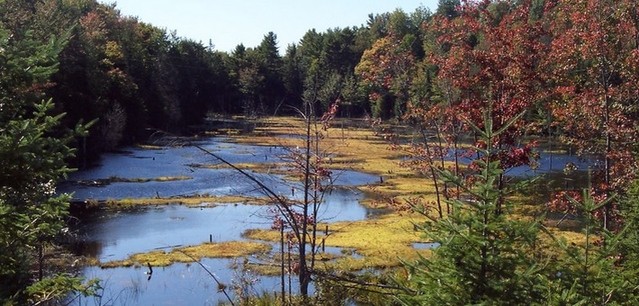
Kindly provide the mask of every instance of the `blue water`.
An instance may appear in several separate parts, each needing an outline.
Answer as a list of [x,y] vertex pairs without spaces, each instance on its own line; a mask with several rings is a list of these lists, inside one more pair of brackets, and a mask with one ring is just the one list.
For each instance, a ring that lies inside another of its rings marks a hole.
[[[73,197],[77,200],[93,199],[98,200],[130,198],[188,196],[205,194],[219,196],[233,195],[254,196],[264,196],[264,190],[243,175],[232,169],[208,169],[192,165],[203,165],[220,164],[219,160],[193,146],[179,146],[153,150],[134,148],[126,148],[124,153],[116,153],[106,154],[102,157],[98,166],[71,174],[66,182],[61,183],[58,187],[58,193],[73,193]],[[287,154],[287,150],[277,147],[244,145],[225,142],[221,139],[212,138],[199,141],[199,145],[231,163],[256,163],[281,161],[280,157]],[[292,188],[300,189],[300,185],[284,180],[282,176],[246,171],[278,194],[289,195]],[[377,176],[351,171],[333,171],[334,185],[345,186],[352,186],[368,184],[377,180]],[[127,182],[117,182],[102,186],[89,186],[77,183],[80,181],[90,181],[115,177],[132,179],[139,178],[151,179],[159,177],[176,177],[181,176],[191,178],[186,180],[161,182],[153,181],[141,183]],[[298,192],[297,199],[301,196]]]
[[[215,242],[243,240],[242,233],[249,229],[270,228],[276,212],[273,206],[246,205],[241,203],[227,203],[194,207],[171,205],[143,207],[118,211],[102,210],[81,217],[75,227],[82,241],[78,248],[79,253],[96,258],[102,262],[124,259],[133,254],[159,249],[168,250],[179,246],[196,245],[211,240]],[[220,163],[215,158],[192,146],[184,145],[158,149],[125,148],[123,152],[103,155],[98,166],[71,174],[67,181],[58,186],[58,192],[71,192],[76,200],[94,199],[99,200],[146,197],[166,197],[196,195],[230,195],[263,196],[264,192],[258,186],[236,171],[227,169],[209,169],[192,166]],[[127,268],[101,269],[97,267],[88,267],[83,270],[84,277],[101,279],[104,290],[99,298],[85,298],[73,300],[72,305],[215,305],[226,300],[210,276],[196,264],[174,264],[168,267],[155,269],[151,279],[145,274],[146,268]],[[326,193],[318,214],[318,221],[330,222],[362,220],[372,213],[358,202],[364,197],[354,186],[377,182],[378,176],[350,171],[334,171],[332,178],[336,188]],[[280,157],[287,153],[285,149],[268,146],[254,146],[229,143],[224,139],[209,138],[198,141],[199,145],[233,163],[252,163],[280,161]],[[287,181],[281,176],[261,173],[249,172],[276,193],[297,199],[302,197],[300,184]],[[205,259],[201,262],[212,270],[224,283],[230,286],[246,273],[230,267],[234,259]],[[103,186],[86,186],[77,182],[105,179],[110,177],[131,178],[155,178],[162,176],[189,176],[189,180],[138,183],[128,182],[113,183]],[[256,281],[249,289],[255,294],[279,290],[279,277],[253,277]],[[339,248],[330,248],[326,251],[340,253]],[[291,188],[297,190],[293,197]]]
[[[151,277],[145,274],[148,268],[125,268],[103,269],[96,267],[89,267],[84,270],[84,275],[89,278],[101,278],[104,289],[99,292],[100,297],[84,297],[74,300],[71,305],[153,305],[157,306],[166,305],[217,305],[229,302],[213,278],[199,265],[178,263],[167,267],[154,267]],[[266,293],[280,292],[280,277],[273,277],[257,276],[243,269],[232,269],[231,267],[242,263],[242,259],[204,259],[200,262],[222,283],[226,286],[227,293],[234,299],[238,298],[236,286],[244,289],[246,293],[253,295]],[[294,289],[299,286],[295,274],[292,278],[292,285]],[[242,282],[249,285],[241,286]]]
[[[543,150],[539,152],[539,158],[536,162],[537,164],[534,169],[529,166],[522,166],[506,169],[504,174],[513,177],[528,177],[551,173],[561,172],[569,163],[575,167],[575,171],[586,171],[590,169],[595,169],[601,167],[601,161],[592,156],[581,157],[573,154],[559,153],[550,153]],[[475,160],[476,156],[467,157],[467,151],[459,149],[458,151],[460,155],[459,161],[463,164],[467,164]],[[445,156],[446,160],[453,161],[454,159],[454,150],[450,150],[450,152]]]
[[[225,204],[211,207],[191,207],[176,205],[149,207],[119,211],[101,211],[84,218],[77,228],[82,239],[88,245],[92,246],[88,255],[95,257],[103,262],[124,259],[130,255],[155,249],[181,245],[194,245],[209,241],[212,236],[214,242],[242,240],[242,233],[249,229],[259,229],[270,228],[276,213],[272,206],[264,206],[237,204]],[[360,205],[361,194],[351,192],[347,190],[339,190],[328,197],[319,209],[318,220],[328,222],[349,221],[366,219],[367,209]]]

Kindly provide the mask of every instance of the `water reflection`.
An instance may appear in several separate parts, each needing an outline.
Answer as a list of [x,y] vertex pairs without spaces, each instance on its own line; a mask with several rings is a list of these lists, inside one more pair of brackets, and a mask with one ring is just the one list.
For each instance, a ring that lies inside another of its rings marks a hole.
[[[203,268],[196,264],[184,264],[180,263],[165,267],[154,267],[152,278],[145,274],[146,268],[125,268],[103,269],[95,267],[89,267],[84,270],[84,275],[89,278],[97,277],[101,279],[104,290],[100,293],[100,297],[91,297],[74,300],[74,305],[217,305],[228,301],[214,280]],[[265,277],[260,275],[259,280],[249,272],[240,268],[231,270],[230,266],[237,266],[237,261],[233,259],[204,259],[200,262],[219,279],[226,287],[227,292],[234,298],[238,289],[234,287],[245,283],[245,286],[241,286],[247,293],[257,295],[267,292],[268,293],[279,292],[280,284],[279,277]],[[292,280],[294,290],[299,284],[294,276]]]
[[79,234],[86,243],[100,246],[99,250],[95,248],[91,249],[100,261],[107,261],[124,259],[133,254],[161,248],[174,247],[180,245],[193,245],[208,242],[211,234],[215,242],[228,241],[241,239],[241,232],[251,228],[266,228],[270,226],[270,222],[267,217],[269,213],[267,206],[237,205],[225,205],[209,208],[192,208],[175,205],[171,205],[122,211],[116,213],[109,211],[99,211],[83,220],[78,229]]
[[508,170],[506,174],[510,176],[525,177],[562,172],[569,165],[577,171],[585,171],[591,168],[597,168],[599,165],[599,161],[593,157],[580,157],[576,155],[567,154],[563,153],[561,154],[542,152],[541,151],[539,160],[537,161],[538,165],[535,169],[525,166],[516,167]]
[[[539,158],[536,162],[536,166],[534,169],[527,165],[511,168],[506,170],[505,175],[513,177],[528,177],[551,173],[562,172],[567,165],[569,165],[578,171],[585,171],[591,168],[595,169],[599,167],[601,163],[595,156],[582,156],[566,153],[558,153],[542,151],[539,154]],[[460,164],[468,164],[476,159],[476,156],[467,157],[468,151],[460,149],[456,152],[458,152]],[[446,156],[446,160],[453,161],[455,152],[454,150],[450,150]]]

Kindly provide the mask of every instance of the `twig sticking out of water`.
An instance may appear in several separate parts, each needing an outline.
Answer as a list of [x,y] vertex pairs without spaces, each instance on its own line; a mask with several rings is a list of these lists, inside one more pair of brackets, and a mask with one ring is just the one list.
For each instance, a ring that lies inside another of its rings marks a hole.
[[219,281],[217,277],[207,268],[197,259],[183,251],[178,249],[176,249],[176,251],[181,253],[193,260],[195,262],[209,274],[217,284],[218,285],[218,289],[223,293],[232,306],[235,306],[234,302],[226,291],[226,285]]

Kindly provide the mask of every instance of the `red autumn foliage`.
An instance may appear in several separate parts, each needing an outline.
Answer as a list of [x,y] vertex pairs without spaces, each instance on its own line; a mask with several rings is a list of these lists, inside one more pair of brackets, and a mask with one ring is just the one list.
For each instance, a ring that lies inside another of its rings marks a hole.
[[[634,179],[638,164],[633,152],[638,137],[636,104],[639,100],[638,48],[639,42],[639,9],[633,0],[557,0],[546,2],[547,23],[551,33],[550,54],[544,60],[543,65],[553,90],[550,107],[553,119],[553,125],[561,131],[563,141],[576,147],[579,153],[586,153],[602,157],[601,168],[593,178],[594,194],[609,196],[614,193],[624,193],[628,183]],[[550,206],[560,211],[571,203],[565,200],[554,200]],[[614,217],[616,204],[612,203],[606,210],[609,219]]]
[[[544,84],[544,79],[538,68],[538,64],[545,55],[547,47],[542,41],[545,31],[542,22],[529,20],[530,2],[526,1],[517,6],[513,6],[509,12],[502,14],[491,5],[490,1],[472,2],[467,1],[461,5],[459,18],[448,19],[444,16],[436,17],[430,25],[437,35],[437,44],[444,49],[431,54],[428,60],[438,68],[438,79],[444,80],[458,92],[457,99],[448,102],[444,110],[434,108],[433,116],[444,116],[448,121],[444,126],[450,129],[464,120],[468,120],[478,127],[483,128],[485,110],[489,110],[496,131],[521,112],[531,110],[542,95],[540,89]],[[533,152],[532,145],[520,146],[518,142],[533,127],[525,117],[516,122],[496,140],[494,158],[499,159],[504,169],[534,163],[536,156]],[[466,126],[465,131],[471,130]]]

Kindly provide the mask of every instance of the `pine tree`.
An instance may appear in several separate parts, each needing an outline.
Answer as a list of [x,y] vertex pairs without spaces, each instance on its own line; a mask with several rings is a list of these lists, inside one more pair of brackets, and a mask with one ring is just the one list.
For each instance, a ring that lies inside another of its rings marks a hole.
[[639,181],[635,181],[629,191],[622,206],[622,213],[626,226],[618,246],[619,251],[618,256],[615,260],[616,267],[622,272],[614,274],[621,279],[624,286],[618,286],[621,288],[617,292],[618,300],[639,303],[639,286],[636,285],[636,280],[639,279]]
[[[28,297],[32,303],[53,297],[64,296],[73,285],[79,285],[79,280],[63,276],[53,278],[62,282],[51,281],[43,261],[43,249],[63,230],[68,212],[68,196],[55,196],[55,184],[68,170],[64,161],[74,153],[69,145],[74,133],[61,133],[58,126],[63,115],[52,115],[53,103],[45,99],[43,92],[48,87],[49,77],[57,70],[57,56],[64,45],[65,39],[50,38],[45,41],[35,38],[29,30],[17,36],[2,23],[0,27],[0,304],[15,302],[24,304]],[[60,288],[60,283],[67,283],[70,287]],[[34,284],[34,280],[38,280],[30,291],[27,287]]]
[[566,198],[575,208],[575,212],[583,224],[581,230],[584,238],[581,243],[569,243],[565,239],[552,236],[555,240],[558,248],[563,251],[562,255],[555,261],[549,274],[554,276],[551,284],[548,288],[548,303],[554,305],[634,305],[639,303],[639,287],[637,283],[639,261],[637,255],[639,248],[637,237],[638,231],[639,212],[637,202],[637,190],[635,185],[630,191],[623,202],[623,214],[626,225],[616,231],[607,230],[600,221],[598,214],[602,209],[612,201],[618,201],[613,197],[609,197],[597,194],[592,187],[584,189],[580,198],[570,197]]
[[[514,117],[498,131],[494,131],[490,114],[485,111],[484,118],[485,126],[483,130],[468,122],[485,143],[485,148],[474,147],[481,157],[471,165],[479,170],[469,178],[457,177],[446,171],[441,171],[441,176],[452,186],[459,186],[465,195],[460,200],[450,199],[451,213],[443,218],[432,218],[420,227],[428,238],[439,244],[430,258],[422,258],[413,264],[408,264],[412,286],[407,294],[400,297],[400,301],[407,305],[463,305],[467,304],[522,305],[530,304],[542,298],[544,279],[536,273],[541,269],[535,263],[535,244],[539,227],[536,221],[516,220],[510,214],[510,206],[506,200],[500,209],[497,204],[518,188],[513,187],[500,189],[498,185],[499,177],[502,172],[493,146],[494,140],[516,120],[522,115]],[[422,213],[428,217],[428,211],[421,209]]]

